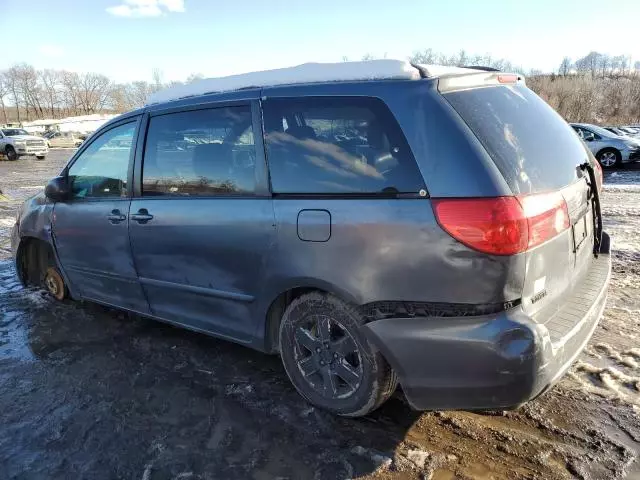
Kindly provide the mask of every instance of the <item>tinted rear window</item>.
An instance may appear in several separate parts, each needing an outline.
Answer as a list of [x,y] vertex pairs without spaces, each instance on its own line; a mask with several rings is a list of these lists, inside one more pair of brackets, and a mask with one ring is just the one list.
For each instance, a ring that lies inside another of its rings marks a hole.
[[414,193],[425,187],[422,178],[402,131],[384,103],[378,99],[362,97],[305,97],[301,98],[268,98],[263,104],[267,151],[273,193],[298,194],[351,194]]
[[461,116],[475,134],[493,159],[514,193],[525,193],[557,190],[572,183],[578,179],[578,165],[584,162],[587,158],[586,150],[576,134],[554,110],[533,92],[523,85],[479,88],[447,93],[444,96]]

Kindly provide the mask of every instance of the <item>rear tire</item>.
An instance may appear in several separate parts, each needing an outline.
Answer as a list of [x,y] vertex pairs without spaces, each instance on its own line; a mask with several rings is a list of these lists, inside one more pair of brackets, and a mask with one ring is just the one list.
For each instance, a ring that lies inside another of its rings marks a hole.
[[397,377],[383,357],[367,340],[361,328],[365,321],[356,308],[329,294],[314,292],[303,295],[296,299],[286,308],[279,329],[280,354],[286,371],[295,388],[310,403],[320,408],[342,416],[354,417],[366,415],[380,406],[395,392],[398,382]]
[[608,169],[619,168],[621,165],[621,155],[619,151],[612,148],[607,148],[602,150],[598,153],[596,157],[603,169]]
[[46,157],[44,156],[37,156],[35,157],[39,160],[45,160]]
[[14,161],[18,159],[18,156],[15,150],[12,146],[9,145],[5,147],[5,154],[8,160],[10,161]]

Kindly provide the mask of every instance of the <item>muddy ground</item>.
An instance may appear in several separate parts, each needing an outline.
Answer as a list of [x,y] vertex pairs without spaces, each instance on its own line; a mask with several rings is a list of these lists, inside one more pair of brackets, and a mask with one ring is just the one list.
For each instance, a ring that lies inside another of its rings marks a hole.
[[614,238],[614,272],[607,309],[592,341],[570,373],[551,391],[517,411],[416,413],[410,410],[399,392],[379,411],[364,419],[339,419],[310,407],[294,392],[277,357],[266,356],[226,342],[88,304],[56,303],[38,291],[23,289],[16,280],[9,252],[9,233],[17,203],[38,190],[61,169],[71,150],[52,151],[45,162],[27,158],[14,162],[0,162],[0,188],[8,198],[0,201],[0,479],[212,479],[241,478],[339,479],[343,478],[518,479],[582,478],[587,479],[640,478],[640,249],[640,167],[607,174],[604,198],[605,227]]

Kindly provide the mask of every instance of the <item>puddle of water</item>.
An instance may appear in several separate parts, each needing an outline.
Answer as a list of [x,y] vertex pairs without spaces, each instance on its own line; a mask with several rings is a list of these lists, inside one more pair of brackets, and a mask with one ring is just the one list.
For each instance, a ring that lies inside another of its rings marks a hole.
[[431,479],[429,480],[456,480],[457,478],[454,472],[451,471],[446,469],[436,469],[429,478]]

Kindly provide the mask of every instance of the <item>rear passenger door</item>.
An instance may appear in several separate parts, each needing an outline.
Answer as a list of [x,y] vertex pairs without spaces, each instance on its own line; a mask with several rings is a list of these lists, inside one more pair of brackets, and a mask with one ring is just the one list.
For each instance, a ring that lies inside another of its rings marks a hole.
[[253,301],[261,290],[264,263],[274,235],[273,209],[269,194],[262,142],[260,133],[258,105],[248,101],[220,105],[210,108],[198,108],[153,112],[149,118],[142,164],[136,166],[137,177],[142,179],[130,208],[130,234],[136,267],[153,314],[161,318],[242,341],[249,341],[255,333],[252,311]]

